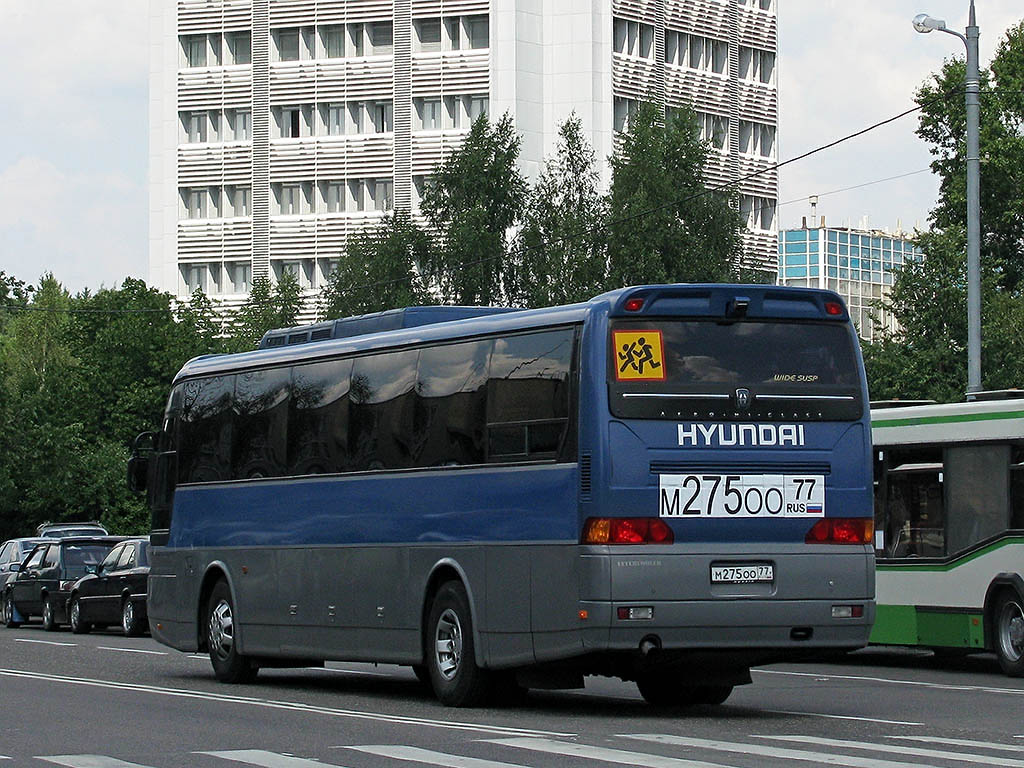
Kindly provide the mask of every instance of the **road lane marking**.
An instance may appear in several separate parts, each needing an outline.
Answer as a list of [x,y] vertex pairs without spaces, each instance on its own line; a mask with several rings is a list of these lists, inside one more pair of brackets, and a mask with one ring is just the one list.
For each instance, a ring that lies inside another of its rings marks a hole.
[[15,638],[15,642],[50,645],[51,646],[76,647],[77,643],[70,643],[53,641],[19,638]]
[[920,748],[903,745],[887,745],[879,743],[837,739],[828,739],[819,737],[790,735],[752,735],[753,738],[810,744],[816,744],[828,746],[877,751],[912,756],[982,764],[989,766],[1002,766],[1006,768],[1024,768],[1024,761],[985,755]]
[[769,710],[758,710],[766,713],[792,715],[807,717],[811,717],[868,722],[890,725],[909,726],[922,726],[925,724],[920,722],[898,721],[859,716],[804,712],[783,710]]
[[413,725],[431,728],[476,732],[490,734],[524,736],[572,737],[577,734],[545,731],[479,723],[438,720],[398,715],[391,715],[366,711],[341,709],[280,700],[274,700],[190,690],[76,677],[65,676],[8,669],[0,669],[0,677],[9,677],[74,685],[152,694],[157,695],[254,706],[264,708],[322,715],[332,717],[374,721],[403,725]]
[[[988,742],[960,739],[933,737],[903,736],[889,736],[888,738],[894,739],[944,744],[955,746],[960,746],[989,749],[997,751],[1024,752],[1024,746],[994,742]],[[1013,738],[1021,738],[1019,735]]]
[[302,758],[259,750],[235,750],[227,751],[195,752],[195,754],[205,755],[256,766],[263,768],[340,768],[331,764],[315,760]]
[[134,763],[123,761],[116,758],[98,755],[59,755],[57,756],[39,756],[35,758],[41,760],[70,768],[149,768],[149,767]]
[[349,749],[396,760],[421,763],[449,768],[527,768],[522,765],[458,755],[453,755],[409,746],[393,745],[365,745],[361,746],[351,746],[333,747],[337,749]]
[[505,739],[488,740],[487,743],[518,748],[551,754],[608,762],[645,768],[737,768],[733,766],[726,766],[722,764],[605,748],[538,738],[511,738]]
[[780,748],[748,743],[730,742],[677,736],[666,734],[623,734],[619,737],[667,745],[692,747],[786,760],[813,762],[820,765],[830,765],[845,766],[849,768],[939,768],[918,763],[895,762],[890,759],[877,759],[787,748]]
[[824,681],[831,680],[846,680],[912,686],[942,690],[993,693],[1016,695],[1024,695],[1024,688],[999,688],[988,686],[977,686],[945,684],[877,677],[848,675],[823,675],[819,673],[809,673],[760,669],[750,671],[756,674],[811,677]]
[[115,651],[132,653],[164,656],[169,655],[165,652],[156,651],[150,650],[119,647],[98,646],[97,648],[101,650]]

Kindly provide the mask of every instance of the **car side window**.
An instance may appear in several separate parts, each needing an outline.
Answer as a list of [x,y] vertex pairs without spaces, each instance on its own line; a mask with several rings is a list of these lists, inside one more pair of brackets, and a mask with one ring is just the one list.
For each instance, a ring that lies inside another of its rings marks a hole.
[[112,549],[100,564],[98,571],[109,571],[114,569],[122,552],[124,551],[124,546],[122,545]]
[[50,568],[58,565],[60,556],[60,546],[52,546],[47,550],[42,567],[46,568]]
[[9,543],[3,546],[0,550],[0,565],[6,565],[9,561],[13,559],[11,556],[12,549],[12,545]]
[[123,570],[128,569],[134,566],[135,562],[135,547],[132,545],[126,545],[123,549],[121,554],[117,562],[117,570]]
[[40,546],[35,549],[26,564],[26,569],[37,568],[41,563],[48,547],[46,546]]

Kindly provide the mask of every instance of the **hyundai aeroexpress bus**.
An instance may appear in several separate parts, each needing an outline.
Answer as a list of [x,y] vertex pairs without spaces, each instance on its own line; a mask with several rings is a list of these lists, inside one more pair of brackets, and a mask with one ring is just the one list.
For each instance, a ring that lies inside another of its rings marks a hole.
[[193,359],[175,377],[161,431],[141,440],[130,473],[138,487],[148,478],[153,517],[149,617],[154,638],[181,651],[207,651],[219,680],[250,681],[259,668],[349,660],[409,665],[446,705],[473,705],[502,690],[581,687],[587,674],[634,680],[645,699],[659,705],[719,704],[749,678],[749,667],[824,650],[864,647],[875,615],[870,433],[865,378],[854,328],[838,294],[767,286],[680,284],[624,288],[572,306],[520,311],[421,307],[269,334],[256,352]]

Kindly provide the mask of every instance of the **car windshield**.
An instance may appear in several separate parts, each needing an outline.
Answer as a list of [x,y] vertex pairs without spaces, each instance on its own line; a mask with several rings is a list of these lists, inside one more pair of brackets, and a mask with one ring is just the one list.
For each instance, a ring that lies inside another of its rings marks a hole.
[[113,545],[99,544],[69,544],[64,547],[64,569],[68,578],[79,578],[86,575],[88,566],[97,566],[109,552]]

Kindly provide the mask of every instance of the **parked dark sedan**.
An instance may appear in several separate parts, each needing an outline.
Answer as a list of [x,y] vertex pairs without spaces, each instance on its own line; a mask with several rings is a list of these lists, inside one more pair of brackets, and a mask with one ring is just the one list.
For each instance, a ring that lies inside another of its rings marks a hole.
[[7,627],[17,627],[22,622],[14,620],[15,610],[26,620],[33,616],[42,616],[44,629],[51,632],[67,621],[66,607],[72,584],[100,564],[114,546],[123,541],[124,537],[90,536],[58,539],[36,545],[9,586],[5,598],[5,615],[12,617],[7,623]]
[[49,540],[36,537],[30,538],[11,539],[5,542],[0,547],[0,621],[6,625],[10,619],[20,623],[24,619],[16,612],[9,620],[8,615],[8,603],[5,598],[8,586],[17,576],[22,564],[30,552],[37,544],[46,542]]
[[96,625],[120,624],[125,636],[138,636],[146,630],[148,625],[146,609],[147,585],[149,570],[148,541],[142,538],[126,540],[115,546],[98,566],[95,573],[91,573],[78,580],[71,589],[67,607],[68,620],[73,633],[87,633]]

